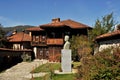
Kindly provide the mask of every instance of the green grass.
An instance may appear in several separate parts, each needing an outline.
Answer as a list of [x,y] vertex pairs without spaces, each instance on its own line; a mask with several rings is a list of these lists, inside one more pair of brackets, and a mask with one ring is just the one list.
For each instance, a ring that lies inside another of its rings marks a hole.
[[[60,70],[61,66],[61,64],[59,63],[48,63],[44,64],[38,67],[33,71],[34,73],[45,72],[50,72],[50,70]],[[74,65],[73,68],[78,68],[76,67],[80,66],[81,63],[79,62],[73,62],[72,64]]]
[[54,76],[53,79],[54,80],[74,80],[75,78],[75,74],[58,74]]
[[[33,71],[34,73],[39,73],[39,72],[50,72],[50,73],[53,72],[54,70],[60,70],[61,67],[61,64],[60,63],[46,63],[46,64],[44,64],[35,69],[34,71]],[[75,74],[56,74],[54,76],[52,76],[52,80],[74,80],[75,77]],[[34,78],[35,80],[49,80],[50,77],[50,74],[45,75],[44,77],[38,77],[38,78]],[[72,64],[74,65],[73,68],[77,68],[78,66],[80,66],[81,63],[80,62],[73,62]],[[53,73],[54,74],[54,73]]]
[[40,66],[33,71],[34,73],[45,72],[50,72],[50,70],[59,70],[61,66],[60,67],[60,63],[48,63],[44,64]]
[[72,67],[75,69],[82,64],[80,63],[82,62],[74,62],[71,64],[75,65]]
[[[75,74],[57,74],[53,76],[52,79],[53,80],[74,80],[75,78]],[[33,78],[35,79],[33,80],[49,80],[50,77],[46,76],[44,77]]]

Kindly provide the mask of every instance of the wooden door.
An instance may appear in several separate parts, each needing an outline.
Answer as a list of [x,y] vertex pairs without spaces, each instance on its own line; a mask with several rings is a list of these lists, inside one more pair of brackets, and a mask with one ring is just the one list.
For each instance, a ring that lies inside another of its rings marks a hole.
[[49,54],[49,50],[48,52],[47,48],[39,48],[38,50],[38,54],[37,52],[38,56],[37,54],[38,59],[48,59]]

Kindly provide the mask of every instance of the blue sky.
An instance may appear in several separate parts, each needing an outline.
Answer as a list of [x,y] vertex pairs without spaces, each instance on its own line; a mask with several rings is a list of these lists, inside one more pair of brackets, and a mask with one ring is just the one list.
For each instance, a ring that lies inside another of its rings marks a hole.
[[88,25],[91,26],[93,26],[95,22],[95,20],[99,18],[99,19],[103,16],[108,14],[112,12],[114,13],[114,19],[119,22],[120,20],[120,0],[0,0],[0,22],[4,27],[20,25],[32,25],[37,26],[43,24],[45,24],[51,22],[51,19],[54,18],[61,18],[61,20],[71,19]]

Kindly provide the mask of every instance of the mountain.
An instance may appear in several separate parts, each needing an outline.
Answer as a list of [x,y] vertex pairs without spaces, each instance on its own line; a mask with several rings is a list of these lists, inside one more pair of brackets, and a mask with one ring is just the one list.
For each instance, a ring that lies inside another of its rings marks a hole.
[[17,30],[17,32],[19,32],[25,30],[27,28],[34,27],[36,26],[26,25],[17,25],[19,26],[9,27],[3,27],[3,29],[6,33],[10,31]]

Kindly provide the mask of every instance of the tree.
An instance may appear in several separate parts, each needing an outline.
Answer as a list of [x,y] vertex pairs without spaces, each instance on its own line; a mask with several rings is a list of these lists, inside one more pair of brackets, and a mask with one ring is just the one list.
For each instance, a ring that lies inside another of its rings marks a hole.
[[3,29],[3,27],[0,23],[0,39],[3,38],[3,37],[5,33]]
[[117,30],[120,30],[120,24],[117,25]]
[[5,45],[7,41],[4,36],[5,34],[5,30],[4,32],[3,27],[0,23],[0,47],[5,47]]
[[87,37],[87,36],[80,35],[82,36],[76,35],[78,36],[72,36],[71,40],[71,44],[72,46],[71,47],[72,51],[73,55],[72,53],[72,58],[75,60],[81,59],[81,58],[90,54],[92,50],[91,50],[89,41]]
[[101,35],[105,33],[112,32],[114,29],[115,24],[116,26],[116,22],[113,17],[113,13],[110,13],[110,14],[103,16],[101,20],[99,19],[96,20],[93,30],[92,30],[89,32],[90,38],[91,41],[95,39],[95,37]]

